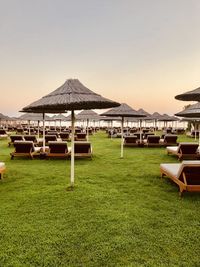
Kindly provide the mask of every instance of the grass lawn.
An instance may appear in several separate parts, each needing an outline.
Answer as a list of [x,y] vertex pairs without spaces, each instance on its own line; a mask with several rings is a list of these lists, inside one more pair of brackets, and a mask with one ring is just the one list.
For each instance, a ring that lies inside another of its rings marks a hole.
[[[0,160],[6,163],[7,171],[2,182],[0,180],[0,266],[88,266],[183,266],[188,267],[200,266],[200,193],[185,193],[182,199],[179,198],[178,189],[176,185],[166,178],[160,180],[159,163],[178,162],[174,156],[167,156],[164,148],[124,148],[124,159],[120,159],[120,139],[109,140],[104,132],[100,132],[91,138],[94,156],[92,160],[85,159],[75,160],[75,182],[76,186],[74,191],[65,190],[69,184],[70,166],[70,161],[53,159],[47,160],[17,158],[10,160],[9,153],[14,149],[7,146],[8,140],[0,140]],[[180,136],[178,141],[195,140]]]

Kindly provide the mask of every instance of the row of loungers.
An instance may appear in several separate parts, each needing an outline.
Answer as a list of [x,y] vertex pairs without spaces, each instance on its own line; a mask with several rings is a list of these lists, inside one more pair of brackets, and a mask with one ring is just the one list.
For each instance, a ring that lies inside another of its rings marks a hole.
[[[45,147],[45,151],[44,153],[42,147],[36,147],[32,141],[16,141],[15,140],[14,145],[15,150],[11,153],[10,154],[12,159],[15,157],[28,157],[32,159],[36,156],[48,157],[67,158],[71,157],[71,152],[69,146],[68,148],[67,142],[59,141],[50,141],[47,147]],[[80,141],[74,143],[74,147],[75,157],[78,158],[91,158],[92,156],[92,146],[90,142],[80,142]]]
[[147,139],[143,140],[141,144],[140,141],[139,139],[138,141],[138,137],[133,135],[134,136],[126,136],[124,139],[124,146],[137,147],[137,146],[142,144],[143,145],[149,147],[158,147],[165,146],[163,147],[170,146],[174,146],[178,144],[177,141],[178,136],[176,135],[165,135],[163,139],[160,138],[160,136],[153,135],[149,135],[148,134]]
[[[10,136],[10,141],[8,144],[9,146],[13,145],[15,141],[31,141],[36,145],[42,145],[43,139],[39,138],[39,139],[34,135],[14,135]],[[56,134],[52,135],[45,135],[45,143],[48,145],[49,142],[52,141],[70,141],[70,135],[69,133],[65,133],[67,134],[60,135],[60,139]],[[87,141],[87,137],[86,133],[77,133],[75,136],[75,141]]]

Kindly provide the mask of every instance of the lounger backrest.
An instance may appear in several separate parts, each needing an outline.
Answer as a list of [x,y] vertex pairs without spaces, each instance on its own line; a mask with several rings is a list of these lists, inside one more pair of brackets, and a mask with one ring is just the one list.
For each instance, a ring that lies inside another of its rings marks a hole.
[[55,131],[49,131],[48,130],[47,135],[52,135],[50,136],[54,135],[58,137],[58,133]]
[[74,145],[74,149],[75,153],[91,153],[91,143],[76,143],[75,141]]
[[46,135],[45,138],[45,142],[54,141],[58,140],[57,139],[57,136],[55,135]]
[[178,136],[176,135],[165,135],[164,138],[164,142],[169,143],[176,143],[177,141]]
[[195,143],[196,144],[192,143],[181,143],[179,144],[178,153],[187,154],[193,154],[197,153],[197,149],[199,145]]
[[49,141],[49,145],[50,153],[60,154],[60,153],[64,154],[62,153],[67,153],[68,151],[68,147],[66,142],[62,142],[58,141],[60,142]]
[[34,145],[32,141],[14,141],[15,152],[18,153],[29,153],[34,151]]
[[138,139],[137,136],[126,136],[124,139],[125,143],[136,143],[137,139]]
[[76,134],[77,138],[84,139],[82,138],[86,138],[86,133],[78,133]]
[[178,172],[177,177],[179,180],[184,181],[184,178],[183,173],[184,173],[187,179],[187,183],[190,184],[199,184],[200,186],[200,161],[198,160],[192,161],[188,160],[186,161],[182,161],[180,168]]
[[66,133],[61,132],[60,134],[60,138],[63,140],[68,140],[70,137],[70,133],[68,132],[64,132]]
[[161,136],[149,135],[147,137],[147,143],[159,143],[160,137]]
[[12,135],[14,136],[10,136],[11,142],[14,142],[15,140],[19,140],[23,141],[24,140],[22,135]]
[[30,141],[37,142],[37,140],[35,136],[33,135],[25,135],[24,137],[25,141]]
[[5,130],[0,129],[0,135],[4,135],[7,134]]

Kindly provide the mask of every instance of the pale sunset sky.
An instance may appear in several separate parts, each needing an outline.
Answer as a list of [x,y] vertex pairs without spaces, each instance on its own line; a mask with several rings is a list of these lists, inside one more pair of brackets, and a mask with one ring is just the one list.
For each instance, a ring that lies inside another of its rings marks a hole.
[[124,102],[136,109],[142,108],[151,113],[155,111],[162,113],[167,113],[171,115],[181,110],[189,103],[173,99],[175,95],[200,87],[200,0],[194,0],[61,0],[0,0],[0,107],[0,113],[11,116],[21,115],[17,112],[29,104],[54,90],[61,85],[69,78],[78,78],[86,87],[103,96],[119,102]]

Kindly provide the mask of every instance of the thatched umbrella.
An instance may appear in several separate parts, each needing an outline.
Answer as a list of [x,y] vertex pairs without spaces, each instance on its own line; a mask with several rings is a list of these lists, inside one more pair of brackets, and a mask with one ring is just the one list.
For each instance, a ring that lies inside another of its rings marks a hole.
[[[39,125],[40,121],[43,121],[43,114],[41,113],[35,114],[37,113],[26,113],[17,118],[23,121],[28,121],[29,127],[29,136],[30,134],[30,122],[33,121],[37,121],[38,123],[38,138],[39,136]],[[49,116],[45,115],[45,120],[50,120],[51,118]]]
[[154,120],[155,126],[155,130],[157,126],[157,121],[160,119],[162,119],[162,115],[157,112],[154,112],[152,115],[145,117],[145,120]]
[[87,128],[87,139],[89,139],[89,130],[88,132],[89,122],[90,120],[97,121],[101,120],[100,119],[100,115],[92,110],[84,110],[82,111],[75,116],[76,118],[76,120],[83,121],[87,120],[86,121],[87,123],[86,130]]
[[114,116],[114,117],[118,116],[122,117],[121,124],[121,158],[123,158],[123,134],[124,118],[127,117],[144,117],[145,115],[139,113],[135,110],[131,108],[131,107],[124,103],[122,103],[119,107],[108,110],[108,111],[101,114],[103,116],[110,116],[110,117]]
[[[200,117],[200,102],[197,103],[192,105],[182,111],[175,114],[177,116],[188,118],[194,118],[199,119]],[[199,147],[200,145],[200,128],[199,130]]]
[[54,116],[50,118],[55,121],[59,121],[60,123],[60,133],[61,131],[61,123],[62,121],[66,121],[66,116],[65,116],[62,114],[56,114],[58,115],[54,115]]
[[190,91],[184,92],[186,93],[180,94],[175,96],[175,99],[185,101],[196,101],[200,102],[200,87],[198,88]]
[[71,110],[72,131],[71,144],[71,179],[70,179],[72,188],[74,185],[74,133],[75,117],[74,112],[75,110],[90,109],[101,109],[115,107],[121,105],[118,103],[110,100],[103,97],[87,88],[77,79],[68,79],[64,84],[54,91],[29,105],[22,109],[24,112],[45,113],[64,113],[68,110]]

